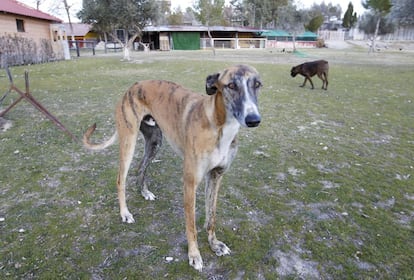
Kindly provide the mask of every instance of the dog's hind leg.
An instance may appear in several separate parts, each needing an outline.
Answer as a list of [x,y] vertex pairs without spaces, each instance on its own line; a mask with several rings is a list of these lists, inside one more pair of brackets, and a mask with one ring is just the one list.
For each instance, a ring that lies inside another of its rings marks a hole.
[[162,144],[162,133],[159,127],[154,122],[154,125],[147,124],[146,122],[142,121],[140,126],[140,130],[144,136],[145,140],[145,148],[144,155],[139,165],[138,172],[138,183],[141,187],[141,193],[143,197],[147,200],[155,200],[156,196],[148,190],[148,188],[145,177],[147,168],[153,159],[154,159]]
[[126,179],[130,165],[132,161],[137,137],[137,129],[131,128],[126,128],[124,129],[118,129],[119,133],[119,141],[120,145],[119,154],[120,152],[119,167],[117,182],[118,196],[120,208],[120,214],[123,222],[130,223],[134,223],[135,221],[132,214],[128,210],[126,202]]
[[318,73],[317,76],[321,79],[323,83],[322,85],[322,89],[327,89],[327,80],[326,73],[324,72],[322,73]]
[[205,225],[208,235],[208,239],[210,246],[211,250],[215,252],[217,256],[221,256],[230,254],[231,250],[222,242],[217,239],[215,233],[216,213],[217,201],[218,193],[224,170],[221,168],[215,168],[209,172],[206,176],[206,188],[205,192],[206,200],[206,225]]
[[328,84],[328,74],[329,73],[325,72],[323,74],[325,82],[325,88],[323,89],[327,90]]
[[115,116],[119,142],[119,167],[117,179],[117,186],[120,214],[123,222],[130,223],[134,223],[135,221],[132,214],[129,212],[126,201],[126,180],[128,173],[134,154],[140,121],[139,115],[134,104],[134,97],[131,88],[125,94],[122,100],[118,104],[116,108]]

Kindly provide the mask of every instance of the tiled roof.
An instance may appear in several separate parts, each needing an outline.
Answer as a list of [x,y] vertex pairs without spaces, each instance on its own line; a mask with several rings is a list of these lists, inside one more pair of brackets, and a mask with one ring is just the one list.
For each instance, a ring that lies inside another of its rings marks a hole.
[[63,23],[62,25],[64,26],[66,31],[67,35],[81,36],[85,36],[91,29],[91,25],[87,24],[79,23],[72,23],[72,26],[73,30],[71,34],[71,30],[70,25],[69,23]]
[[46,20],[54,22],[62,22],[62,20],[58,18],[28,6],[15,0],[0,0],[0,13],[8,13],[13,14],[30,17],[40,19]]

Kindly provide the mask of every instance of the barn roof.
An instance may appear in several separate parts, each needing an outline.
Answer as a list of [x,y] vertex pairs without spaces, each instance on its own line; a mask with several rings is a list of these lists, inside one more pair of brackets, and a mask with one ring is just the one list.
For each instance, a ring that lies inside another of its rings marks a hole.
[[281,30],[265,30],[261,32],[261,36],[272,37],[290,37],[293,36],[288,33],[288,32]]
[[71,32],[71,28],[69,23],[63,23],[62,25],[64,26],[66,31],[67,31],[67,34],[77,36],[84,36],[90,31],[91,31],[92,26],[88,24],[78,23],[71,23],[72,25],[72,34]]
[[310,38],[317,38],[318,36],[317,34],[309,31],[305,31],[304,33],[297,35],[297,37]]
[[55,22],[62,22],[62,20],[58,18],[26,5],[15,0],[1,0],[0,3],[0,13],[13,14],[17,15],[30,17]]

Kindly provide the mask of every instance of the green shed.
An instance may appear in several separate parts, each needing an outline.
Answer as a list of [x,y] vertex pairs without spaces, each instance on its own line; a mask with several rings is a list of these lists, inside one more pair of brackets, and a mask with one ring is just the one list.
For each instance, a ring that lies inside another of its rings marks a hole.
[[296,40],[299,41],[317,41],[317,39],[318,35],[314,33],[309,31],[305,31],[305,32],[296,36]]
[[264,36],[267,37],[268,40],[287,41],[291,41],[292,40],[292,36],[287,32],[282,30],[266,30],[262,32],[261,32],[260,36]]
[[200,48],[200,32],[172,32],[171,35],[172,35],[173,47],[174,50],[199,50]]

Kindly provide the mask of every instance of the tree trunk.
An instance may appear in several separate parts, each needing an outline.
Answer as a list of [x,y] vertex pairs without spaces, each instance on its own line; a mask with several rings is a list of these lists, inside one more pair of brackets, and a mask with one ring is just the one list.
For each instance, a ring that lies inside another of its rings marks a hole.
[[373,39],[372,40],[369,51],[369,53],[377,51],[376,50],[375,45],[377,36],[378,36],[379,29],[381,18],[381,16],[379,16],[376,24],[376,27]]
[[106,55],[107,51],[107,45],[108,39],[107,32],[104,32],[104,43],[105,41],[104,48],[104,52]]
[[210,29],[208,25],[208,35],[210,39],[210,43],[213,53],[214,57],[216,54],[214,45],[214,41],[210,32]]
[[129,61],[131,60],[130,55],[130,49],[131,49],[129,45],[130,42],[128,36],[128,32],[124,32],[126,33],[125,36],[125,42],[123,47],[124,55],[123,60]]
[[124,58],[122,59],[129,61],[131,60],[130,53],[131,49],[132,51],[133,43],[138,36],[140,35],[138,31],[136,34],[135,34],[130,38],[128,40],[125,44],[124,47]]
[[73,32],[73,28],[70,16],[70,7],[67,2],[67,0],[63,0],[64,7],[68,17],[68,20],[70,28],[71,33],[70,33],[72,37],[71,40],[75,40]]
[[297,35],[293,34],[292,39],[293,48],[293,52],[297,51],[296,50],[296,36]]
[[[125,45],[117,36],[114,30],[113,32],[109,33],[109,34],[115,42],[119,43],[123,49],[124,51],[125,49]],[[124,56],[125,58],[125,55]]]

